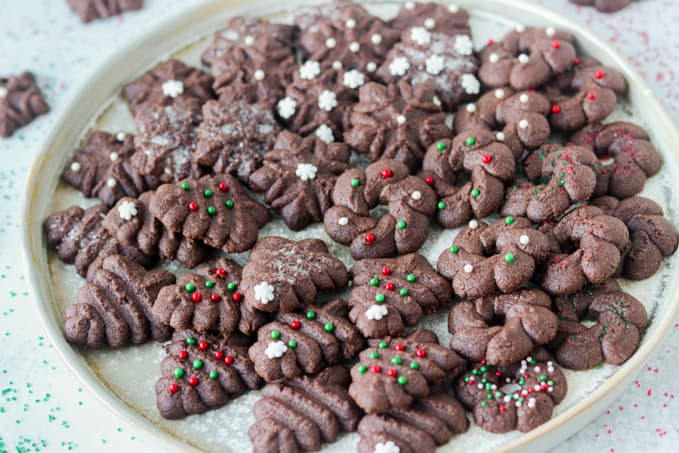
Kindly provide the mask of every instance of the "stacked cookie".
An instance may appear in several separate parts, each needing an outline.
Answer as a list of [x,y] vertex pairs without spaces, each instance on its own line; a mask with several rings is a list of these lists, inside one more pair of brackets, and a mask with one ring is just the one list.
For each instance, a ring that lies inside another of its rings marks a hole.
[[[568,390],[562,367],[581,371],[605,363],[620,365],[636,351],[649,320],[643,304],[618,286],[614,278],[647,279],[677,247],[677,232],[658,204],[638,195],[662,163],[645,130],[628,122],[605,123],[627,86],[621,74],[577,53],[573,36],[557,30],[520,27],[475,51],[467,12],[454,6],[407,2],[389,22],[356,4],[341,0],[303,12],[290,26],[255,18],[232,18],[201,57],[209,71],[168,60],[124,87],[123,94],[137,125],[137,135],[94,131],[64,170],[63,181],[100,202],[86,209],[76,206],[51,215],[45,222],[47,245],[88,280],[66,313],[65,334],[71,343],[92,348],[119,347],[169,339],[155,391],[160,414],[171,420],[218,409],[249,390],[264,389],[253,409],[256,420],[248,432],[256,451],[311,451],[337,439],[341,432],[359,431],[361,452],[431,451],[468,429],[467,409],[480,427],[490,432],[529,431],[547,421]],[[294,232],[321,221],[333,245],[315,237],[298,240],[258,234],[275,214]],[[432,265],[429,232],[464,226]],[[442,341],[422,324],[448,314],[448,336]],[[192,269],[177,275],[155,268],[164,259]],[[350,267],[331,253],[346,246]]]

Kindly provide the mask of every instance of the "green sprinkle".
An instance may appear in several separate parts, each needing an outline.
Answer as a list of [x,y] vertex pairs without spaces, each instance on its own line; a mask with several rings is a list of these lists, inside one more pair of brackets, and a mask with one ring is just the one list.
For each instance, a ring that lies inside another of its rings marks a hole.
[[499,391],[495,393],[495,397],[498,398],[502,398],[503,395],[502,392]]
[[367,366],[363,365],[359,365],[358,368],[359,373],[363,374],[367,372]]
[[551,380],[547,381],[547,383],[549,386],[553,386],[554,384],[555,383]]
[[195,345],[197,341],[196,340],[194,337],[189,337],[186,339],[186,343],[189,345]]
[[208,280],[205,283],[205,287],[209,289],[214,287],[215,283],[214,281]]
[[380,293],[379,293],[375,295],[375,302],[379,303],[383,303],[385,301],[385,297],[384,294]]
[[416,282],[416,278],[415,274],[410,273],[412,274],[408,274],[406,279],[409,283],[413,283]]
[[480,191],[477,189],[475,188],[471,190],[471,195],[473,198],[477,198],[480,194]]
[[416,362],[411,362],[410,364],[410,368],[414,370],[418,370],[419,368],[419,364]]
[[324,329],[325,331],[330,333],[334,331],[334,327],[333,323],[329,322],[324,325]]
[[453,246],[448,250],[453,254],[457,254],[459,251],[459,247],[457,246]]
[[232,209],[234,207],[234,203],[233,200],[229,199],[230,200],[226,200],[224,204],[228,209]]
[[209,206],[206,208],[208,215],[212,216],[216,215],[217,211],[217,209],[213,206]]
[[397,357],[393,357],[391,360],[392,363],[396,365],[401,365],[403,363],[401,358]]
[[492,393],[488,393],[490,394],[487,394],[487,399],[491,400],[492,398],[493,400],[493,396]]
[[276,330],[275,330],[271,332],[270,337],[275,340],[279,339],[281,336],[281,335],[280,331]]
[[514,263],[515,259],[515,256],[511,253],[506,253],[504,257],[504,261],[510,264]]
[[375,277],[374,277],[372,278],[371,279],[369,283],[371,287],[372,286],[375,287],[379,285],[379,279]]
[[174,376],[179,379],[183,377],[185,374],[185,372],[183,368],[179,368],[179,367],[174,369]]
[[197,370],[202,368],[203,366],[203,361],[199,359],[195,359],[193,363],[193,368]]
[[297,347],[297,343],[296,340],[290,340],[288,343],[288,347],[291,349],[295,349]]
[[191,283],[187,283],[185,286],[186,293],[187,292],[192,293],[196,288],[195,284]]
[[522,405],[525,401],[525,398],[521,397],[519,397],[518,400]]
[[308,311],[306,314],[306,318],[310,320],[314,320],[316,317],[316,313],[313,311]]
[[378,359],[380,357],[378,352],[374,351],[370,353],[370,357],[373,359]]
[[443,141],[439,141],[436,146],[437,146],[437,150],[443,152],[441,151],[445,151],[446,147],[446,145]]
[[398,229],[405,229],[407,226],[407,222],[402,220],[399,220],[396,225]]
[[546,381],[547,377],[546,375],[542,374],[542,376],[541,374],[539,378],[541,382],[542,380],[543,382]]
[[407,384],[408,380],[406,376],[399,376],[397,380],[397,381],[400,385],[404,385]]
[[513,224],[515,220],[513,216],[507,216],[505,219],[505,224],[507,225],[511,225]]
[[385,342],[383,341],[379,343],[378,346],[381,349],[386,349],[388,346],[389,345]]
[[481,404],[482,407],[486,407],[487,406],[487,402],[486,401],[482,401]]
[[209,378],[214,380],[217,379],[218,375],[218,372],[216,370],[212,370],[209,374]]
[[207,190],[204,190],[203,194],[205,198],[209,198],[212,197],[213,193],[213,191],[209,189],[205,189]]
[[443,201],[439,201],[437,205],[438,210],[444,210],[447,206],[447,204]]
[[472,146],[476,144],[476,141],[474,137],[472,136],[471,136],[467,138],[466,141],[467,146]]
[[234,282],[229,282],[227,286],[227,290],[231,292],[235,291],[237,288],[237,284]]
[[408,289],[406,288],[401,288],[399,291],[400,296],[404,297],[408,295],[409,293]]
[[360,181],[357,179],[355,178],[351,180],[351,186],[355,188],[359,186],[360,186]]
[[188,191],[190,188],[190,184],[186,182],[185,182],[181,184],[181,188],[185,191]]

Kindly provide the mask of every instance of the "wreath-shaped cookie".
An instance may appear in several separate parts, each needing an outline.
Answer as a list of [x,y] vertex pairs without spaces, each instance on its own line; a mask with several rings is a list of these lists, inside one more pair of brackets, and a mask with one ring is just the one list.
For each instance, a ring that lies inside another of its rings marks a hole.
[[[580,370],[590,369],[604,362],[615,365],[620,365],[633,355],[640,343],[641,335],[650,322],[644,305],[633,296],[621,290],[616,281],[611,278],[598,287],[588,287],[581,292],[557,298],[554,304],[555,311],[560,320],[557,336],[550,345],[559,364],[569,369]],[[582,320],[591,321],[589,326],[583,325]]]
[[[504,433],[515,429],[521,432],[527,432],[550,420],[555,406],[563,400],[567,392],[567,380],[562,370],[544,353],[539,354],[545,356],[538,360],[529,356],[519,364],[506,368],[497,367],[489,361],[483,360],[476,364],[473,369],[459,376],[455,385],[456,394],[459,400],[472,411],[476,424],[486,431],[493,433]],[[520,388],[512,391],[506,390],[509,384]]]
[[[428,184],[420,178],[409,175],[409,171],[406,165],[394,160],[384,159],[369,165],[365,170],[355,169],[348,170],[338,177],[333,190],[333,201],[335,206],[329,209],[324,218],[325,230],[331,238],[342,244],[350,246],[352,256],[356,259],[388,257],[397,254],[411,253],[419,249],[428,237],[429,227],[429,220],[436,210],[436,195]],[[380,203],[387,206],[387,213],[378,219],[372,218],[369,211]]]
[[500,366],[508,366],[527,356],[537,346],[542,346],[553,340],[556,334],[559,320],[551,310],[552,300],[546,293],[538,289],[524,289],[512,293],[483,297],[473,301],[462,301],[453,306],[448,315],[448,329],[451,334],[450,347],[468,360],[479,361],[483,359]]

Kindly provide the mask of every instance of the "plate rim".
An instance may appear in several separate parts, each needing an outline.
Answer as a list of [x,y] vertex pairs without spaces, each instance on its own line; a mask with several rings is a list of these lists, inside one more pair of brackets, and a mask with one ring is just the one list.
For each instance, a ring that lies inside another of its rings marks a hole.
[[[57,309],[50,294],[39,269],[49,269],[42,231],[43,218],[33,212],[40,193],[40,180],[48,162],[72,153],[72,147],[65,150],[54,150],[59,139],[64,136],[72,115],[87,98],[90,86],[115,71],[115,67],[125,63],[129,55],[139,51],[139,47],[168,34],[167,29],[210,17],[210,11],[216,12],[220,18],[237,14],[238,9],[252,11],[267,4],[264,0],[252,1],[245,5],[243,0],[200,0],[190,8],[172,13],[117,50],[80,81],[57,111],[50,131],[40,143],[28,176],[25,195],[21,209],[21,249],[28,282],[33,293],[41,325],[69,370],[105,407],[150,438],[163,444],[165,448],[181,451],[199,451],[196,447],[162,429],[118,398],[97,376],[74,347],[65,341]],[[534,430],[524,434],[497,449],[504,452],[528,448],[534,451],[546,450],[578,431],[623,391],[647,360],[665,339],[679,311],[679,290],[670,290],[669,301],[660,314],[656,313],[653,320],[653,330],[633,356],[584,399]],[[640,115],[648,121],[653,114],[653,125],[649,127],[656,141],[679,143],[679,131],[664,105],[662,105],[635,68],[631,67],[620,53],[587,27],[542,6],[523,0],[487,0],[479,4],[473,0],[460,0],[455,2],[464,8],[497,12],[500,7],[504,18],[520,22],[531,21],[540,16],[541,26],[549,25],[569,31],[576,36],[579,47],[587,47],[589,51],[596,50],[597,58],[621,71],[627,79],[631,97],[643,97],[645,114]],[[185,33],[177,34],[183,38],[174,40],[178,48],[186,46]],[[214,26],[200,35],[210,36],[217,27],[217,20],[213,19]],[[78,123],[89,129],[96,116]],[[665,146],[662,153],[664,157],[678,154]],[[154,43],[166,49],[160,56],[168,53],[169,44]],[[391,1],[379,0],[374,3],[395,3]],[[81,126],[75,136],[80,136],[83,130]]]

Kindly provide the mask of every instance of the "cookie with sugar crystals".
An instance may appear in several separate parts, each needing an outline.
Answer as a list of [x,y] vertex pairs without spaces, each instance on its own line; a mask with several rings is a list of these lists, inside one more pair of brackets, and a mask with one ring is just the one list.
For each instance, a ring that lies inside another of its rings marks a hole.
[[98,0],[67,0],[70,7],[80,18],[82,22],[86,23],[98,19],[112,17],[121,14],[126,11],[140,10],[144,4],[143,0],[111,0],[103,2]]
[[612,13],[621,10],[625,8],[631,4],[632,0],[569,0],[570,2],[578,5],[589,6],[595,7],[599,12],[608,13]]
[[50,109],[37,85],[34,75],[29,72],[25,72],[19,75],[6,78],[0,77],[0,137],[9,137],[18,129],[30,123],[38,116],[48,113]]
[[255,390],[261,387],[261,380],[254,371],[253,365],[247,357],[247,342],[241,336],[215,335],[205,335],[189,330],[174,333],[171,343],[165,347],[167,355],[160,363],[161,376],[155,384],[156,403],[161,416],[168,419],[181,419],[190,415],[199,414],[221,407],[250,390]]

